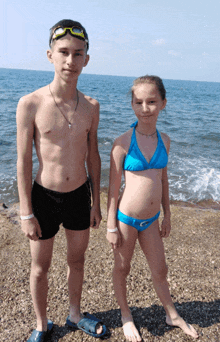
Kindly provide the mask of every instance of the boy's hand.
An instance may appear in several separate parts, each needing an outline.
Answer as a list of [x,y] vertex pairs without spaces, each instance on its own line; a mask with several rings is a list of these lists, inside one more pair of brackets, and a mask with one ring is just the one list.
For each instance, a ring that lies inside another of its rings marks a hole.
[[166,238],[169,237],[171,229],[170,216],[169,218],[164,217],[161,225],[161,229],[160,234],[162,238]]
[[34,218],[27,220],[22,220],[21,223],[21,228],[25,235],[27,237],[31,240],[37,241],[38,239],[39,241],[39,237],[42,237],[41,229],[37,219],[34,216]]
[[122,242],[121,235],[119,231],[113,232],[108,232],[107,230],[107,233],[106,238],[111,245],[113,250],[114,249],[115,249],[121,246]]
[[91,228],[98,229],[101,221],[102,219],[102,217],[100,207],[96,208],[98,207],[92,206],[90,213],[90,226]]

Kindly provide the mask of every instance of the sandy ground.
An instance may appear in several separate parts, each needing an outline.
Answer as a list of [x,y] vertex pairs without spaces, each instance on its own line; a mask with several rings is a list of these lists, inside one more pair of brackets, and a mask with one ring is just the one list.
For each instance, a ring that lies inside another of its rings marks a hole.
[[[212,209],[201,209],[197,207],[187,207],[175,205],[171,205],[172,217],[172,233],[169,239],[164,240],[167,261],[169,272],[168,279],[173,300],[178,311],[186,321],[194,326],[198,331],[200,335],[199,341],[208,342],[220,342],[220,211]],[[18,204],[6,210],[1,204],[0,212],[1,278],[0,310],[1,314],[0,341],[20,342],[27,340],[35,326],[35,316],[29,291],[30,256],[29,251],[29,243],[20,230],[18,215]],[[125,341],[121,326],[120,313],[114,295],[111,276],[113,265],[113,255],[110,247],[105,238],[106,218],[106,193],[101,193],[103,221],[98,231],[92,230],[88,249],[86,255],[85,274],[82,298],[82,311],[87,311],[94,314],[105,322],[111,334],[108,341]],[[168,327],[165,323],[165,312],[154,291],[148,266],[138,244],[137,243],[130,274],[127,280],[129,305],[133,314],[137,326],[144,341],[153,342],[173,341],[178,342],[193,340],[185,335],[180,329]],[[95,341],[96,339],[80,331],[73,332],[65,326],[65,321],[68,314],[68,296],[66,276],[66,244],[64,231],[62,227],[56,237],[54,248],[54,254],[49,276],[48,317],[55,322],[54,329],[48,341],[57,342],[68,342]]]

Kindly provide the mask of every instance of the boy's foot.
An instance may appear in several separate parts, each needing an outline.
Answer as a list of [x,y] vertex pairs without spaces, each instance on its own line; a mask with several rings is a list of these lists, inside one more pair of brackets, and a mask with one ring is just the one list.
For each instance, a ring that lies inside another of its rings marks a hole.
[[80,320],[76,320],[79,322],[75,323],[76,322],[72,321],[72,317],[70,316],[67,317],[66,324],[71,328],[75,330],[79,329],[92,336],[98,338],[103,337],[106,333],[107,330],[105,325],[103,324],[101,320],[100,320],[94,316],[86,312],[85,312]]
[[50,333],[53,327],[53,322],[49,320],[48,319],[47,327],[47,331],[43,331],[33,330],[32,334],[28,340],[26,341],[29,342],[45,342],[49,333]]
[[142,340],[136,327],[133,321],[132,317],[130,317],[126,319],[121,318],[122,321],[124,334],[127,341],[136,342],[141,342]]
[[166,316],[166,323],[171,326],[176,326],[182,329],[184,333],[188,335],[193,337],[193,338],[197,339],[199,336],[195,329],[194,330],[193,326],[187,323],[179,316],[177,318],[173,319],[169,318],[171,317]]

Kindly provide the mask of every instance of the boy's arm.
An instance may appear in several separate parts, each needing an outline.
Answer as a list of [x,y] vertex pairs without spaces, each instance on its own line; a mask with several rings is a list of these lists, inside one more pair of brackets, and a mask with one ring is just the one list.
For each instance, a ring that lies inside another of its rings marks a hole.
[[[21,99],[18,104],[16,117],[17,123],[17,180],[20,203],[20,216],[27,216],[32,214],[31,194],[32,186],[32,150],[34,131],[34,106],[31,102],[26,99]],[[33,216],[33,218],[26,220],[21,220],[21,227],[26,236],[33,240],[37,240],[41,235],[41,231],[37,220]]]
[[94,104],[92,125],[90,131],[88,135],[88,147],[87,162],[87,166],[89,177],[91,182],[92,198],[92,205],[90,217],[90,226],[94,228],[98,228],[102,218],[101,216],[100,203],[100,183],[101,165],[101,161],[98,149],[98,145],[97,132],[99,121],[99,103],[94,99]]

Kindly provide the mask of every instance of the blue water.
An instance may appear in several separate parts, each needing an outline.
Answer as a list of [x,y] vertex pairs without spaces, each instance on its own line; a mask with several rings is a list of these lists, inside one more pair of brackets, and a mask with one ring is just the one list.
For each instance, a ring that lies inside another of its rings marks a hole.
[[[167,93],[167,104],[165,112],[161,113],[158,120],[158,129],[168,134],[171,139],[171,147],[168,168],[170,187],[170,199],[175,200],[198,202],[204,200],[220,201],[220,155],[219,151],[220,141],[220,83],[199,82],[191,81],[164,80]],[[1,124],[0,135],[0,202],[11,204],[18,201],[16,177],[16,109],[19,98],[51,82],[53,78],[53,72],[6,69],[0,69],[0,120]],[[101,186],[108,187],[109,163],[109,156],[114,139],[130,128],[131,123],[136,120],[131,108],[129,91],[134,78],[129,77],[94,75],[81,74],[78,87],[82,92],[95,98],[100,102],[100,123],[98,133],[99,150],[101,155],[102,165]],[[37,169],[37,158],[34,154],[33,170],[35,174]]]

